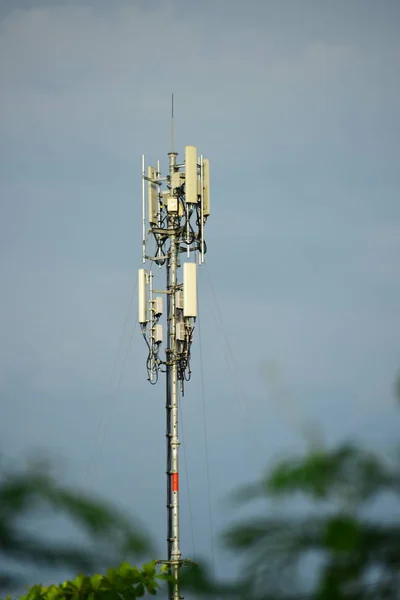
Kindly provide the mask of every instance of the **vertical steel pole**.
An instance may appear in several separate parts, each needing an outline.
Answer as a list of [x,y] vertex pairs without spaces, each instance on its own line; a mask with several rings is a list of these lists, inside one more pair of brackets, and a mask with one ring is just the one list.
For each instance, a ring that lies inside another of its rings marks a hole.
[[[179,572],[181,557],[179,538],[179,470],[178,453],[179,449],[178,426],[178,380],[176,336],[176,301],[179,240],[177,238],[176,232],[178,217],[173,213],[168,219],[168,226],[171,231],[169,254],[167,260],[167,299],[168,321],[167,330],[168,346],[166,351],[167,355],[166,400],[167,426],[167,500],[168,522],[168,558],[171,573],[177,582],[169,585],[169,600],[180,600],[179,583]],[[169,155],[170,161],[170,175],[172,179],[176,161],[176,153],[172,151]]]

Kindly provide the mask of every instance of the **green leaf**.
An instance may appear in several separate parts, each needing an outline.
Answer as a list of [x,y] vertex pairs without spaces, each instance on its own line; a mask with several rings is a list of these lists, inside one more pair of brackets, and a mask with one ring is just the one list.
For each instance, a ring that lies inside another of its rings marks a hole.
[[155,580],[151,580],[153,581],[148,582],[146,588],[149,594],[154,595],[156,595],[157,591],[157,588],[158,590],[160,586],[159,585]]
[[90,580],[92,587],[94,590],[98,590],[100,587],[103,581],[103,576],[100,574],[96,574],[92,576]]
[[74,583],[77,589],[79,590],[83,588],[86,582],[86,576],[81,573],[75,578]]
[[46,600],[55,600],[61,596],[62,594],[62,589],[54,585],[53,585],[48,588],[46,595]]
[[107,577],[111,585],[114,585],[116,581],[117,577],[117,574],[115,568],[109,568],[107,572]]
[[360,543],[360,527],[354,518],[344,515],[343,516],[339,515],[332,518],[326,524],[324,539],[326,547],[337,553],[350,552],[354,551]]
[[153,577],[156,573],[156,563],[157,562],[153,561],[144,565],[143,566],[143,571],[148,575]]
[[124,562],[120,564],[117,570],[118,575],[125,578],[132,574],[132,569],[131,565],[127,562]]
[[172,575],[166,574],[159,574],[158,576],[157,574],[157,579],[169,582],[174,582],[174,578]]
[[28,600],[39,600],[42,596],[42,592],[43,588],[42,585],[38,584],[36,585],[35,585],[31,588],[30,589],[27,595]]
[[140,597],[144,596],[145,592],[145,588],[143,583],[139,583],[135,588],[135,593],[136,597]]

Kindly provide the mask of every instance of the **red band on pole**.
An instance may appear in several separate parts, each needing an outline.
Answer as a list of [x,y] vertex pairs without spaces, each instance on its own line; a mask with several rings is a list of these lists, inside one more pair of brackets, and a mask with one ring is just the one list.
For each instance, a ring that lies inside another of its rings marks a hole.
[[172,483],[171,481],[172,488],[172,492],[178,492],[179,490],[179,474],[177,473],[172,473]]

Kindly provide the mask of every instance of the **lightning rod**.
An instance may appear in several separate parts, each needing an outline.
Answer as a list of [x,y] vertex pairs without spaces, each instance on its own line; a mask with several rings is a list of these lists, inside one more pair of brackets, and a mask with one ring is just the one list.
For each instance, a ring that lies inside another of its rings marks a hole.
[[[138,320],[148,349],[147,366],[148,381],[152,384],[157,383],[160,373],[165,374],[166,380],[167,520],[167,559],[159,562],[165,563],[175,582],[168,585],[168,600],[180,600],[179,572],[181,567],[191,561],[182,558],[180,546],[179,513],[179,432],[178,428],[179,390],[184,396],[184,385],[191,377],[191,351],[197,314],[197,268],[203,264],[207,248],[204,237],[204,228],[210,213],[210,176],[209,161],[198,155],[197,147],[185,145],[184,162],[178,163],[174,145],[174,113],[172,96],[171,129],[171,148],[168,154],[169,164],[167,174],[162,176],[159,160],[156,167],[148,166],[146,171],[144,154],[142,158],[142,259],[147,268],[138,269]],[[165,268],[166,289],[154,290],[154,266]],[[166,321],[165,356],[161,356],[161,348],[164,342],[162,318]]]

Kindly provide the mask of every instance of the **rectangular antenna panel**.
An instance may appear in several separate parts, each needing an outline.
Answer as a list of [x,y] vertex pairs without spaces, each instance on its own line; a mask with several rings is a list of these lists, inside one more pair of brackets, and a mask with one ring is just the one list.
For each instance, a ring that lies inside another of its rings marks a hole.
[[210,216],[210,163],[209,159],[204,159],[203,162],[203,212],[204,216]]
[[185,175],[183,172],[175,171],[172,175],[171,187],[173,191],[174,190],[179,187],[180,187],[184,184],[185,180]]
[[147,274],[145,269],[139,269],[138,274],[138,321],[141,325],[147,323]]
[[163,311],[163,298],[160,296],[159,296],[155,298],[154,303],[154,312],[155,316],[159,316],[162,315]]
[[198,200],[197,191],[198,193],[197,184],[197,148],[193,146],[185,146],[185,198],[187,203],[192,204],[196,204]]
[[167,211],[170,212],[178,212],[178,198],[171,196],[170,195],[167,199]]
[[153,182],[156,180],[157,172],[154,167],[148,166],[148,178],[153,181],[148,181],[148,204],[149,222],[152,224],[157,224],[158,206],[158,202],[157,185]]
[[176,339],[179,341],[185,341],[185,325],[183,322],[179,322],[177,323],[176,324]]
[[156,324],[154,328],[154,330],[152,336],[155,343],[162,343],[163,337],[163,331],[162,324]]
[[197,267],[196,263],[185,262],[183,265],[183,313],[184,317],[197,317]]
[[175,292],[175,305],[177,309],[183,309],[183,292],[180,290],[179,290]]

